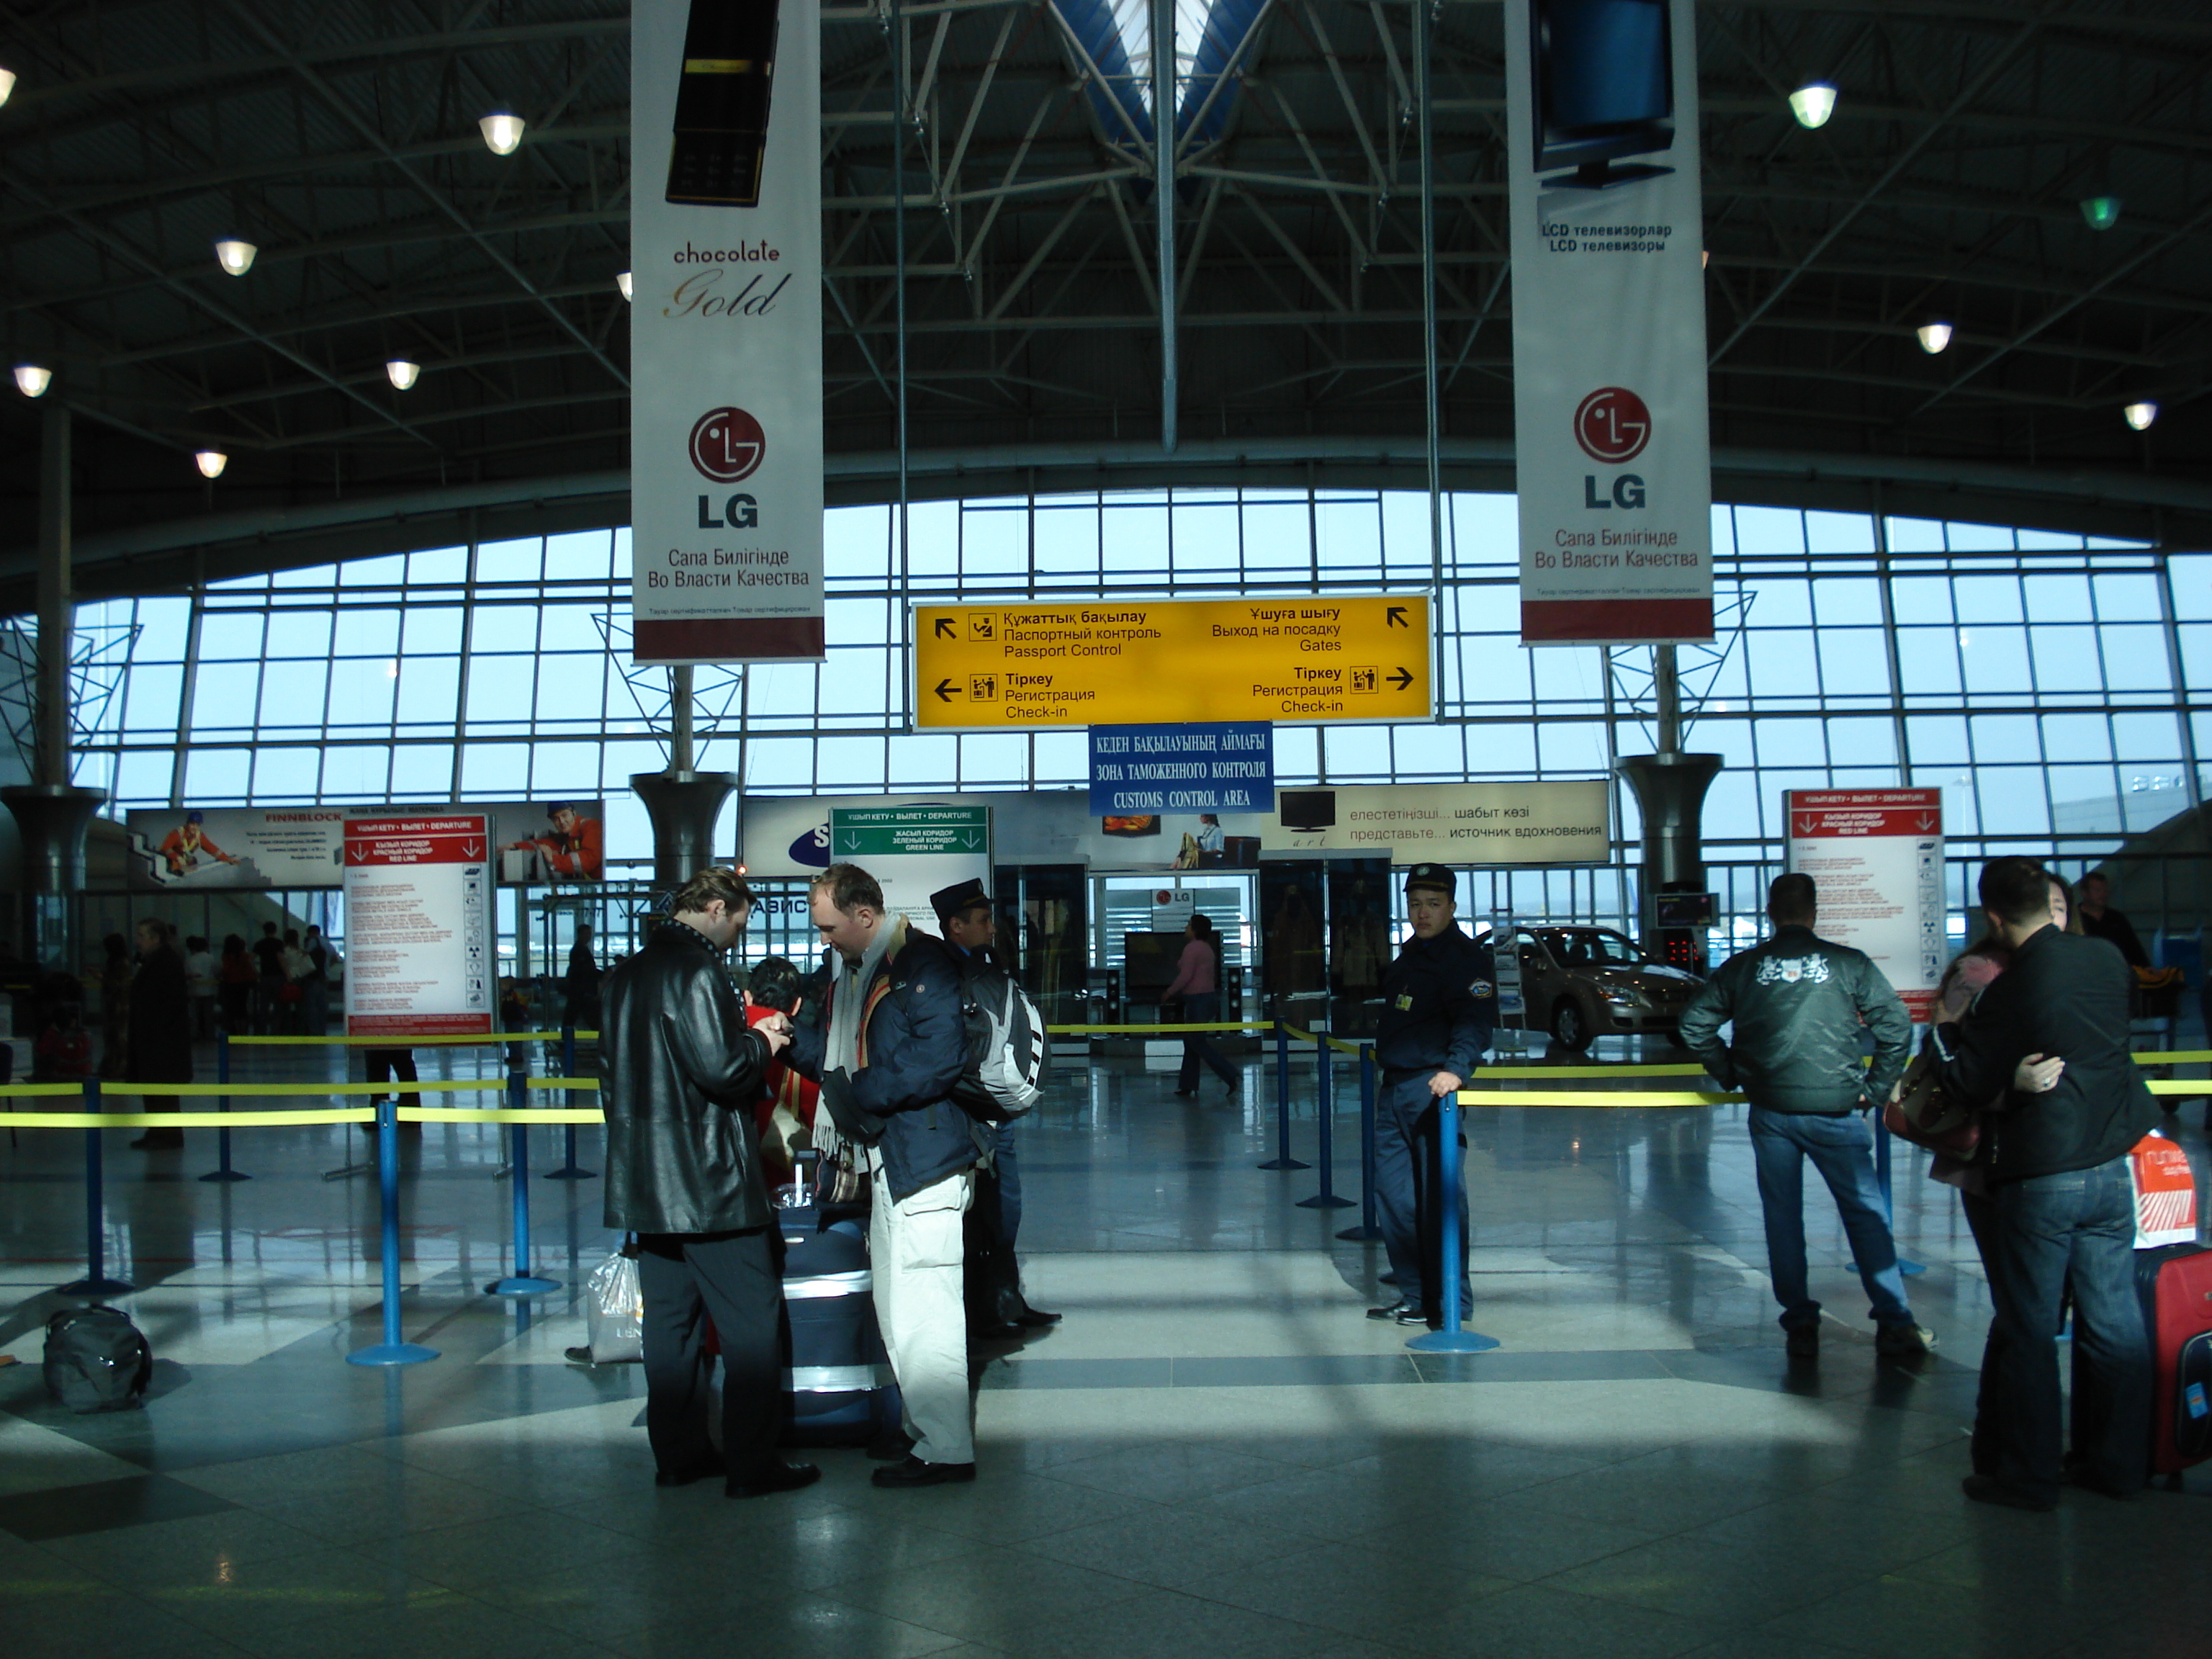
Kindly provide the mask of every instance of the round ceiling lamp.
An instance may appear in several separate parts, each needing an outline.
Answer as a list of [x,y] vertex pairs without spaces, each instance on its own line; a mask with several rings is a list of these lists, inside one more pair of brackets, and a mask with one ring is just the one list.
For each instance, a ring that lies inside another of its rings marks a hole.
[[416,381],[421,371],[419,364],[402,359],[394,359],[386,363],[387,374],[392,385],[397,389],[404,392],[410,388]]
[[257,246],[240,238],[234,236],[218,240],[215,244],[215,250],[221,267],[232,276],[244,276],[252,267],[258,253]]
[[633,296],[633,273],[626,270],[617,274],[615,279],[616,284],[626,301],[631,301]]
[[13,71],[0,67],[0,105],[4,105],[11,94],[18,78]]
[[220,477],[227,465],[228,457],[223,453],[211,448],[197,452],[194,459],[200,472],[206,479],[213,480]]
[[2131,403],[2124,408],[2124,416],[2129,425],[2136,431],[2145,431],[2155,422],[2160,407],[2155,400],[2143,399]]
[[1838,95],[1837,89],[1831,82],[1814,81],[1802,86],[1789,95],[1789,102],[1797,121],[1806,129],[1818,129],[1828,121],[1835,109]]
[[29,362],[15,365],[14,374],[15,383],[23,396],[34,398],[42,396],[50,386],[52,377],[52,370]]
[[1954,325],[1946,320],[1933,320],[1920,326],[1916,331],[1918,341],[1924,352],[1929,355],[1938,355],[1947,349],[1954,336]]
[[526,125],[522,118],[501,108],[488,114],[480,119],[479,127],[487,147],[495,154],[503,156],[513,154],[520,143]]

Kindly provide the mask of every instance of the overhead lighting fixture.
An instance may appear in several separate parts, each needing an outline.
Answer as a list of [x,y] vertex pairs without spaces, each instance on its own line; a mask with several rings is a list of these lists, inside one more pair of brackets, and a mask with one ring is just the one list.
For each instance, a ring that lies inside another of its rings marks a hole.
[[235,236],[217,240],[215,248],[219,262],[225,271],[234,276],[243,276],[251,268],[258,253],[257,246]]
[[498,110],[481,118],[479,127],[488,148],[495,155],[508,155],[519,148],[526,125],[522,118],[506,110]]
[[1700,258],[1701,270],[1709,268],[1710,261],[1710,250],[1701,250]]
[[633,273],[626,270],[617,274],[615,279],[616,284],[626,301],[631,301],[633,296]]
[[34,398],[43,395],[51,383],[52,377],[52,371],[43,367],[29,363],[21,363],[14,368],[15,381],[23,396]]
[[1832,114],[1838,98],[1837,89],[1832,83],[1816,81],[1803,85],[1790,94],[1789,101],[1796,120],[1806,129],[1817,129],[1825,125]]
[[0,67],[0,105],[4,105],[12,93],[17,78],[13,71]]
[[224,453],[211,449],[198,452],[195,456],[196,464],[203,476],[210,480],[219,477],[226,467],[228,457]]
[[2129,425],[2136,431],[2145,431],[2155,422],[2160,407],[2155,400],[2143,399],[2125,405],[2124,415]]
[[386,368],[391,383],[397,389],[404,392],[410,388],[416,382],[421,371],[419,364],[404,360],[395,359],[387,362]]
[[2109,193],[2103,193],[2083,198],[2079,204],[2084,220],[2093,230],[2100,231],[2108,230],[2117,223],[2122,210],[2122,198]]
[[1954,336],[1954,325],[1948,321],[1936,320],[1923,325],[1916,331],[1923,351],[1929,355],[1938,355],[1947,349]]

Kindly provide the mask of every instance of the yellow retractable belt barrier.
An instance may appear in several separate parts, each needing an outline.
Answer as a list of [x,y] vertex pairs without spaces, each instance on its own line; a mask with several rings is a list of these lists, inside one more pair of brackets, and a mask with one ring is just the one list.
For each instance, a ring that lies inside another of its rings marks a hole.
[[1601,1109],[1620,1109],[1695,1107],[1742,1103],[1747,1097],[1740,1093],[1698,1091],[1639,1091],[1632,1092],[1544,1091],[1461,1090],[1455,1098],[1464,1106],[1589,1107]]
[[399,1122],[515,1123],[594,1123],[603,1121],[605,1113],[599,1108],[490,1109],[432,1108],[396,1108],[396,1118]]
[[1048,1026],[1048,1036],[1111,1034],[1138,1035],[1200,1031],[1220,1031],[1273,1029],[1275,1021],[1217,1022],[1144,1024],[1078,1024]]
[[434,1046],[495,1046],[507,1043],[544,1041],[559,1042],[570,1036],[578,1041],[596,1041],[599,1035],[596,1030],[571,1032],[554,1031],[506,1031],[481,1035],[369,1036],[287,1036],[234,1035],[225,1039],[233,1047],[320,1046],[405,1048]]

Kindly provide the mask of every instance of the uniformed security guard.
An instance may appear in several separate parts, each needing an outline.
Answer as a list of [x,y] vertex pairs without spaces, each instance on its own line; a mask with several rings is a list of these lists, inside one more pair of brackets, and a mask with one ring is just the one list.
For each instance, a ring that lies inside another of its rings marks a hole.
[[[1376,1203],[1386,1249],[1401,1298],[1396,1304],[1369,1310],[1368,1318],[1440,1328],[1443,1286],[1439,1097],[1459,1091],[1490,1043],[1497,1006],[1492,951],[1470,938],[1455,922],[1455,873],[1443,865],[1413,866],[1405,882],[1413,934],[1386,971],[1376,1053],[1382,1074],[1376,1105]],[[1455,1269],[1467,1282],[1467,1205],[1462,1184],[1458,1199],[1460,1255]]]

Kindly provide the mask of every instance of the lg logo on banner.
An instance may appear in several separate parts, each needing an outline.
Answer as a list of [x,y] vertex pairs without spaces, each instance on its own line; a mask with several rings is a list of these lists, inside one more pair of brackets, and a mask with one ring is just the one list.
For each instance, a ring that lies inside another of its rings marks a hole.
[[[1577,442],[1592,459],[1606,465],[1621,465],[1643,452],[1651,436],[1652,422],[1649,409],[1634,391],[1609,386],[1593,392],[1583,398],[1574,413],[1573,429]],[[1644,479],[1633,473],[1620,473],[1612,480],[1609,495],[1600,493],[1598,477],[1585,474],[1585,507],[1597,510],[1640,509],[1645,503]]]
[[[708,410],[694,424],[689,441],[690,458],[696,471],[711,480],[724,484],[739,483],[757,470],[765,457],[765,434],[757,418],[733,405]],[[727,497],[717,519],[707,495],[698,496],[698,527],[709,530],[725,524],[732,528],[752,528],[758,520],[754,497],[738,493]]]

